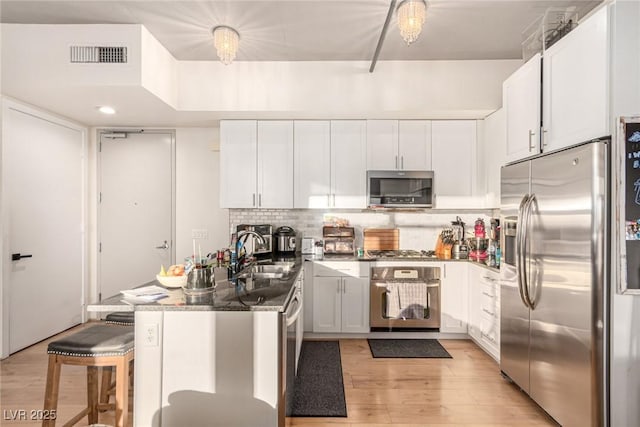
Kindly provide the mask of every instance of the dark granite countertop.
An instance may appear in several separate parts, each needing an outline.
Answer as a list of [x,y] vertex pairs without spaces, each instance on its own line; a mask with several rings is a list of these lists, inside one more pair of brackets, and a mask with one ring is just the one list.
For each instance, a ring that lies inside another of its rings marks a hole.
[[[106,299],[100,302],[88,305],[87,310],[91,312],[136,311],[274,311],[284,311],[291,296],[291,292],[302,267],[302,257],[296,257],[294,265],[284,277],[275,279],[264,278],[251,281],[238,280],[240,284],[237,288],[233,283],[227,280],[216,281],[215,291],[196,295],[187,292],[181,288],[175,289],[167,288],[168,297],[149,303],[133,303],[126,300],[119,294]],[[158,281],[153,280],[140,286],[154,285],[161,286]]]

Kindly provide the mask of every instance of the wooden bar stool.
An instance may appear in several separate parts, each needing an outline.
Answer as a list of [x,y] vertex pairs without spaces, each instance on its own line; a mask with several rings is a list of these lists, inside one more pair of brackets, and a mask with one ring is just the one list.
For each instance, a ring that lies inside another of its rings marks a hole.
[[[87,407],[63,425],[72,426],[88,414],[88,424],[94,424],[98,422],[98,367],[115,366],[116,378],[115,407],[115,427],[126,427],[128,417],[129,365],[134,356],[134,331],[132,327],[117,327],[103,324],[89,327],[59,340],[52,342],[48,345],[49,360],[44,405],[44,411],[57,410],[60,376],[62,365],[66,364],[83,366],[87,366]],[[42,426],[55,426],[55,420],[45,420]]]
[[133,326],[135,321],[135,312],[131,311],[129,312],[125,311],[123,312],[116,312],[110,313],[105,317],[105,321],[107,324],[111,324],[123,326]]
[[[102,376],[100,394],[99,398],[101,411],[106,410],[110,399],[110,395],[115,394],[115,385],[112,381],[112,367],[102,367]],[[104,319],[106,324],[121,326],[134,326],[135,322],[135,312],[132,311],[110,312]],[[130,367],[130,394],[133,386],[133,362]]]

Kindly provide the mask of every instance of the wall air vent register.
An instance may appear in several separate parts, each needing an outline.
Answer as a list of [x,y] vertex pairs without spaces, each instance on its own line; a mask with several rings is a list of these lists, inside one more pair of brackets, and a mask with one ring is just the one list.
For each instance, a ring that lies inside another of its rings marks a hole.
[[70,63],[127,63],[127,47],[109,46],[70,46]]

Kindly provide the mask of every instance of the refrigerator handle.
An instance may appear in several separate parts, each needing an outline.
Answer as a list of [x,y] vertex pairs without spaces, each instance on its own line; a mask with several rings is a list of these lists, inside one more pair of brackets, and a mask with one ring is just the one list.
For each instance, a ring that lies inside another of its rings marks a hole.
[[536,199],[535,194],[531,194],[524,208],[523,234],[522,251],[523,266],[522,285],[524,296],[527,302],[528,307],[533,310],[536,308],[531,298],[529,288],[529,277],[530,275],[527,266],[526,260],[527,254],[526,250],[530,229],[530,222],[532,207]]
[[524,305],[528,308],[530,307],[524,293],[523,282],[524,256],[523,258],[523,247],[522,243],[524,239],[524,222],[525,208],[529,199],[529,195],[527,193],[522,199],[518,209],[518,215],[516,225],[516,240],[515,244],[516,258],[516,276],[519,294]]

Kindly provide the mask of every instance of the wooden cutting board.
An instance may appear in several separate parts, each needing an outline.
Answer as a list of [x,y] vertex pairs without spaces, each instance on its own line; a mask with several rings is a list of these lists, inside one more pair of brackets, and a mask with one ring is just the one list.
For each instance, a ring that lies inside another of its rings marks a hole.
[[372,228],[363,230],[364,238],[364,251],[373,250],[399,250],[399,229],[395,228],[393,229]]

